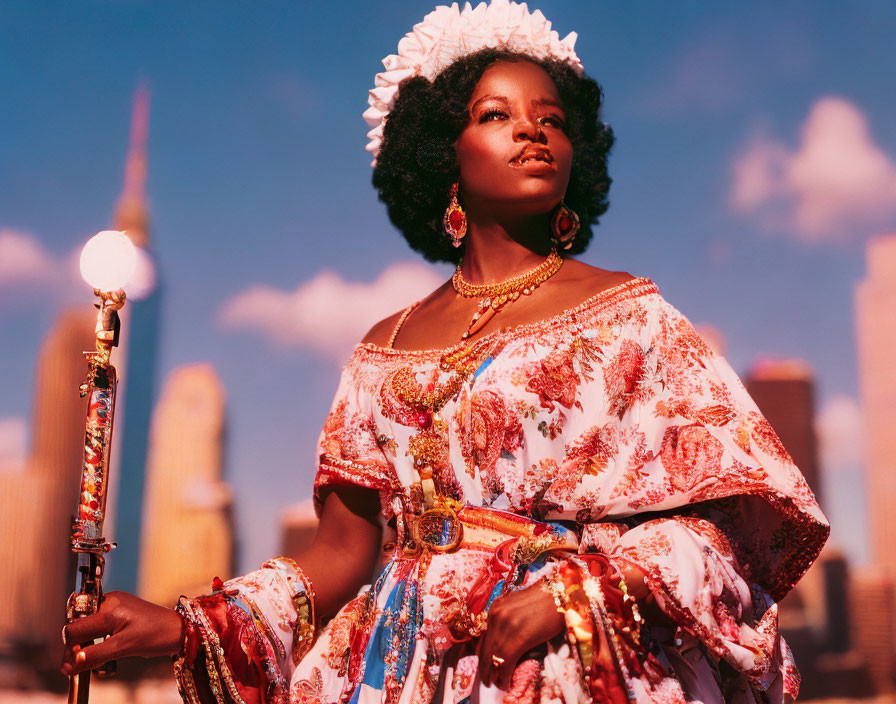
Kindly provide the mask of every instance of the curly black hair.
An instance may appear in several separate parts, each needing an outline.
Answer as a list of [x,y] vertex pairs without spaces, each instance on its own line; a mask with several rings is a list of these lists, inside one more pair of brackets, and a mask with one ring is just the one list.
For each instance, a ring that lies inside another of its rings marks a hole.
[[393,223],[403,234],[410,246],[430,261],[460,262],[464,248],[454,249],[442,227],[442,219],[449,202],[449,189],[459,178],[459,168],[454,144],[469,119],[467,104],[485,70],[497,61],[528,61],[544,68],[556,86],[566,111],[566,131],[573,148],[573,159],[565,203],[580,216],[581,227],[568,254],[582,253],[592,238],[592,227],[609,206],[607,196],[611,182],[607,168],[607,156],[615,140],[611,128],[600,120],[600,113],[603,97],[601,87],[592,78],[578,74],[568,64],[555,60],[534,58],[524,54],[493,49],[485,49],[460,58],[445,69],[431,82],[423,77],[412,77],[401,83],[398,98],[385,123],[383,140],[372,179]]

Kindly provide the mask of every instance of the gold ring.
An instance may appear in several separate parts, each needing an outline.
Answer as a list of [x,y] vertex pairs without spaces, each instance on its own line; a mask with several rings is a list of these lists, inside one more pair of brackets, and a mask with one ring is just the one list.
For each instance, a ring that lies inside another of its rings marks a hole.
[[496,655],[492,655],[491,658],[492,663],[496,668],[500,668],[505,662],[505,659],[500,657]]

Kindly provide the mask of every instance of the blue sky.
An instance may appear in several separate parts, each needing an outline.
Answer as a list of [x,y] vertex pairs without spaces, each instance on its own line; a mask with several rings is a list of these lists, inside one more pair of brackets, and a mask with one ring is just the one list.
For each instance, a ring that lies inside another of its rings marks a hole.
[[[148,184],[153,240],[164,286],[161,373],[190,362],[210,361],[221,376],[229,396],[228,478],[235,486],[241,570],[250,569],[278,549],[277,516],[282,505],[308,497],[314,470],[313,443],[328,407],[349,336],[364,334],[351,302],[390,288],[382,300],[403,305],[393,283],[401,275],[421,286],[448,270],[427,273],[391,226],[372,189],[362,112],[380,60],[432,6],[429,2],[190,2],[87,0],[72,3],[8,0],[0,8],[0,255],[28,245],[42,263],[33,270],[0,265],[0,356],[9,391],[0,398],[0,427],[19,429],[28,415],[36,349],[60,307],[90,299],[74,285],[60,284],[70,256],[94,232],[107,227],[120,189],[133,91],[141,79],[152,88]],[[759,356],[803,357],[817,371],[819,410],[829,423],[856,424],[857,383],[852,290],[865,271],[864,252],[867,237],[896,229],[896,129],[895,5],[884,0],[841,3],[812,1],[732,3],[564,1],[536,2],[561,34],[578,31],[577,52],[606,92],[606,118],[616,130],[611,206],[584,261],[653,278],[667,299],[697,324],[712,324],[725,336],[728,359],[740,374]],[[334,294],[335,329],[313,315],[272,339],[273,322],[250,329],[224,311],[257,285],[285,305],[313,292]],[[851,555],[863,559],[860,460],[841,447],[827,478],[835,534]],[[856,164],[841,170],[843,152]]]

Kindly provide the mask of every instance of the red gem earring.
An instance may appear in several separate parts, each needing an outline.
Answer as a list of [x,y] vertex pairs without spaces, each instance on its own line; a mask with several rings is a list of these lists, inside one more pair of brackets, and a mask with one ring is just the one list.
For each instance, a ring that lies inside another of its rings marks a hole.
[[555,246],[566,251],[572,247],[576,234],[580,228],[580,221],[578,215],[566,205],[562,198],[560,203],[557,207],[551,219],[551,239]]
[[455,248],[460,247],[467,230],[467,222],[465,213],[459,202],[457,197],[458,189],[458,184],[456,183],[451,186],[449,193],[450,197],[450,201],[443,218],[443,227],[445,231],[451,238],[452,244]]

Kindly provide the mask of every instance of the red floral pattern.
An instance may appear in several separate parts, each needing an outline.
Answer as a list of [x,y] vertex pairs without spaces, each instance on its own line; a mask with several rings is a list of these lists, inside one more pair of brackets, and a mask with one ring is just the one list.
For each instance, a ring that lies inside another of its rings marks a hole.
[[459,401],[456,413],[461,450],[466,461],[467,471],[472,478],[477,467],[484,476],[483,480],[490,489],[500,491],[495,470],[498,459],[505,453],[512,456],[523,444],[522,427],[518,412],[508,405],[503,395],[493,390],[472,393],[468,398]]
[[525,379],[525,389],[537,396],[541,407],[553,412],[557,404],[567,409],[580,406],[577,396],[580,379],[573,365],[574,354],[571,349],[554,351],[542,359],[525,366],[521,376]]
[[[643,569],[659,606],[683,629],[685,648],[701,647],[708,655],[706,672],[719,671],[722,691],[773,703],[796,694],[799,680],[786,645],[778,634],[775,599],[780,599],[815,559],[828,533],[827,523],[792,460],[725,360],[714,355],[683,315],[667,303],[649,280],[634,279],[547,321],[490,334],[471,345],[488,361],[438,413],[437,482],[475,506],[493,506],[541,519],[576,522],[582,534],[581,552],[599,552],[615,564],[634,563]],[[462,549],[429,557],[424,571],[418,558],[397,553],[378,583],[333,620],[295,670],[285,663],[291,702],[349,701],[363,680],[378,626],[392,620],[388,598],[395,586],[419,577],[422,627],[408,647],[408,682],[387,681],[382,690],[387,701],[427,702],[436,686],[451,687],[444,701],[461,701],[475,689],[475,661],[462,656],[448,681],[438,679],[452,645],[445,635],[448,621],[472,583],[481,582],[491,563],[484,552]],[[419,512],[422,493],[409,448],[419,432],[385,382],[398,368],[411,366],[418,379],[440,380],[439,351],[407,352],[360,344],[346,368],[320,440],[320,467],[315,484],[316,499],[329,484],[352,483],[380,491],[385,515]],[[566,643],[542,657],[540,682],[520,674],[514,694],[525,701],[573,703],[586,697],[585,681]],[[690,680],[694,675],[671,642],[662,644],[672,661],[656,683],[633,660],[629,684],[642,702],[674,702],[716,682]],[[499,704],[505,692],[482,689],[472,695],[483,704]],[[391,650],[384,659],[391,668],[399,655]]]
[[724,449],[721,443],[701,424],[667,427],[663,437],[660,456],[664,468],[668,475],[672,491],[677,492],[687,492],[696,486],[699,481],[716,480],[721,474]]
[[646,400],[650,392],[649,387],[644,383],[646,379],[645,358],[644,352],[634,340],[626,339],[621,341],[618,353],[614,356],[604,368],[603,373],[608,405],[611,414],[621,418],[633,402]]

